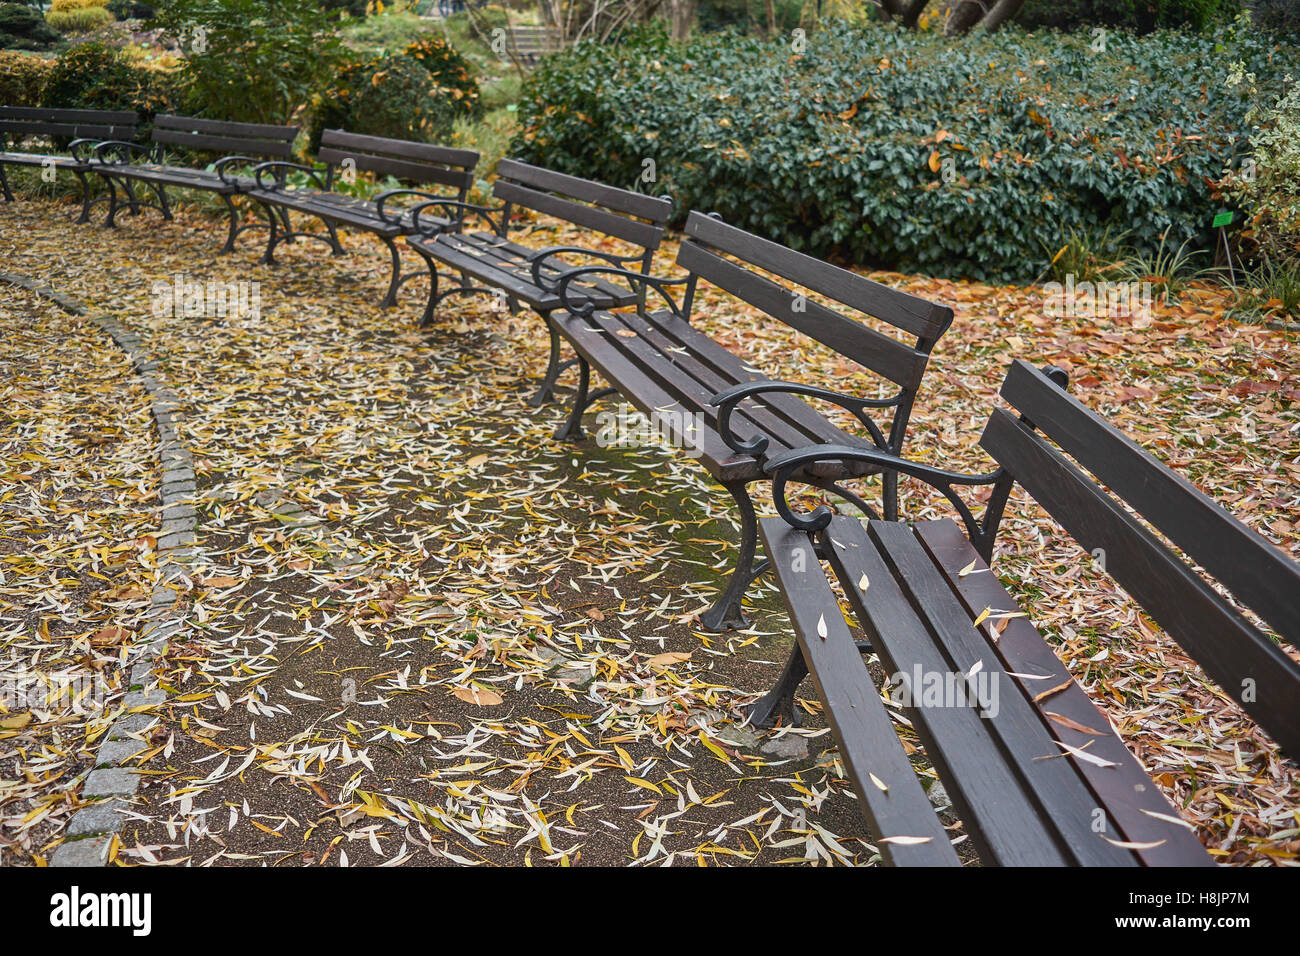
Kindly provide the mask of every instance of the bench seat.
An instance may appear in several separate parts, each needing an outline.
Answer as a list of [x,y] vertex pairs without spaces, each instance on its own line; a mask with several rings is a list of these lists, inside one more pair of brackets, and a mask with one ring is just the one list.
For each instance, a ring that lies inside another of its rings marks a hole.
[[[900,834],[885,812],[896,788],[906,800],[916,780],[901,780],[901,745],[891,731],[889,743],[900,748],[888,761],[870,753],[882,749],[879,692],[892,696],[918,734],[982,861],[1000,865],[1049,866],[1209,865],[1209,857],[1099,711],[1032,624],[1020,610],[954,521],[943,519],[907,524],[838,516],[817,535],[793,528],[780,518],[763,518],[761,527],[807,668],[812,674],[846,765],[876,839]],[[887,675],[888,688],[875,688],[813,548],[831,565]],[[941,692],[938,675],[971,675],[957,696]],[[918,863],[899,847],[884,843],[881,852],[893,863]],[[974,626],[987,607],[992,613]],[[932,836],[932,830],[905,836]]]
[[[597,311],[588,317],[567,311],[552,318],[560,332],[580,356],[610,382],[619,383],[622,395],[649,417],[658,414],[664,424],[689,421],[662,413],[682,412],[699,425],[698,433],[674,436],[699,453],[699,460],[719,482],[754,481],[764,476],[762,459],[734,451],[722,438],[718,426],[718,407],[710,402],[716,394],[741,383],[764,381],[768,378],[669,309],[641,313]],[[786,393],[768,393],[739,408],[730,420],[731,433],[743,439],[769,437],[768,455],[819,443],[871,446],[868,442],[835,426],[804,400]],[[864,476],[875,470],[861,465],[842,466],[833,462],[818,462],[811,471],[821,477],[835,479]],[[581,436],[576,422],[561,429],[558,437],[570,440]]]
[[[308,214],[316,218],[368,232],[384,238],[396,238],[417,232],[411,207],[392,206],[385,209],[385,217],[380,217],[375,202],[337,193],[307,188],[266,190],[254,187],[246,191],[252,200],[270,202],[279,207]],[[420,223],[426,228],[449,228],[453,223],[449,218],[426,214],[420,216]]]

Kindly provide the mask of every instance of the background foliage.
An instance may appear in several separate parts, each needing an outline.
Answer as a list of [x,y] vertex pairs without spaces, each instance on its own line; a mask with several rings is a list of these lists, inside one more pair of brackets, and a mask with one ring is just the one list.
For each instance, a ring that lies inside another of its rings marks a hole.
[[[840,23],[810,37],[806,49],[796,53],[789,41],[713,35],[674,46],[661,33],[645,32],[618,46],[579,49],[551,59],[530,76],[520,100],[522,130],[513,147],[525,159],[615,184],[675,195],[679,215],[691,208],[718,211],[729,221],[815,255],[837,254],[856,262],[941,275],[1032,280],[1045,264],[1037,249],[1051,248],[1066,231],[1113,228],[1140,250],[1154,250],[1166,233],[1175,246],[1187,239],[1210,245],[1209,221],[1218,208],[1210,185],[1240,160],[1249,95],[1225,83],[1230,54],[1257,75],[1262,93],[1277,92],[1297,53],[1259,33],[1111,35],[1103,53],[1092,52],[1089,34],[975,33],[959,41],[877,25],[853,28]],[[645,159],[653,159],[657,181],[641,184]]]

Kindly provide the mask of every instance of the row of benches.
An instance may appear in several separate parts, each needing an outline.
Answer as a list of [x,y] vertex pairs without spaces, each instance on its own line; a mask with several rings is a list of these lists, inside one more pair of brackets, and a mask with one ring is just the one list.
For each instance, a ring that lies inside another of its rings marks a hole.
[[[995,863],[1138,865],[1207,863],[1210,858],[1046,642],[988,569],[1011,486],[1018,483],[1088,551],[1105,555],[1105,568],[1290,756],[1300,756],[1300,666],[1280,645],[1300,638],[1300,567],[1065,392],[1065,374],[1014,362],[1001,393],[1020,415],[995,409],[980,442],[1000,466],[984,476],[947,471],[903,457],[906,430],[932,349],[952,323],[952,310],[790,250],[698,212],[690,212],[676,262],[685,278],[663,278],[651,270],[671,209],[670,202],[509,160],[499,164],[494,208],[466,201],[474,159],[437,146],[380,140],[332,131],[323,142],[324,175],[279,158],[252,165],[252,176],[232,176],[224,159],[204,173],[158,163],[127,163],[125,145],[91,144],[91,168],[136,201],[126,182],[190,186],[248,196],[268,211],[268,262],[278,242],[306,234],[290,229],[288,210],[319,217],[334,248],[337,224],[376,232],[394,254],[387,305],[405,280],[393,240],[399,237],[426,262],[431,285],[423,322],[451,295],[488,294],[534,310],[551,334],[550,357],[534,403],[548,400],[563,369],[576,364],[579,383],[558,439],[580,439],[583,413],[612,393],[665,422],[699,421],[700,429],[677,436],[738,503],[743,533],[729,583],[702,621],[711,630],[744,625],[740,599],[756,576],[771,567],[794,625],[796,645],[778,684],[752,708],[753,723],[798,722],[793,692],[810,673],[883,858],[897,864],[955,864],[958,858],[913,769],[860,655],[874,651],[890,672],[972,691],[954,698],[913,693],[902,704],[983,860]],[[696,287],[702,279],[880,377],[882,393],[866,396],[771,379],[692,325]],[[518,209],[557,219],[608,239],[585,247],[530,247],[509,237]],[[330,189],[349,161],[356,168],[449,188],[447,195],[408,189],[364,203]],[[897,482],[903,476],[931,484],[951,502],[959,520],[899,522]],[[836,492],[876,521],[818,511],[799,515],[786,498],[791,481]],[[155,125],[155,142],[220,148],[235,129],[184,129],[178,117]],[[770,483],[779,515],[759,521],[750,489]],[[861,432],[843,430],[812,404],[838,405],[862,425]],[[878,477],[881,499],[873,506],[844,482]],[[978,519],[960,491],[987,485],[984,512]],[[311,188],[288,189],[285,175],[293,170],[316,177]],[[291,141],[260,127],[261,148]],[[998,688],[996,708],[973,688]],[[1189,564],[1134,513],[1194,560]],[[835,594],[836,583],[849,600],[847,618]],[[592,368],[610,387],[591,390]],[[227,250],[240,229],[232,212]],[[768,560],[756,560],[760,537]]]

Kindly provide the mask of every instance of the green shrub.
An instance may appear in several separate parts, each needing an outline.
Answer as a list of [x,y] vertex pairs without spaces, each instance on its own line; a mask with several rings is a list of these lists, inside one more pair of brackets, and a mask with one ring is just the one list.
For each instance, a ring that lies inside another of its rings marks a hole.
[[153,17],[156,11],[154,6],[147,3],[136,2],[136,0],[109,0],[107,8],[118,21],[131,20],[145,20]]
[[114,22],[114,17],[105,7],[90,6],[64,10],[49,10],[44,17],[50,26],[62,33],[84,33],[93,31]]
[[[712,35],[673,45],[660,33],[642,33],[616,46],[568,51],[546,60],[524,84],[515,152],[522,158],[620,186],[633,186],[653,159],[657,180],[640,188],[676,196],[676,210],[718,211],[729,221],[799,249],[894,268],[948,275],[1033,279],[1068,229],[1125,231],[1138,252],[1152,253],[1166,234],[1174,248],[1190,237],[1207,245],[1215,203],[1209,183],[1220,178],[1251,101],[1245,91],[1205,80],[1224,70],[1223,36],[1114,34],[1101,54],[1090,52],[1088,34],[977,33],[959,40],[876,25],[852,28],[837,23],[812,36],[802,55],[793,53],[788,41]],[[1232,52],[1261,77],[1260,88],[1277,88],[1295,50],[1279,50],[1263,36],[1238,37]]]
[[1293,81],[1284,93],[1275,97],[1263,95],[1258,77],[1237,66],[1229,76],[1229,85],[1243,89],[1254,103],[1246,117],[1251,154],[1242,158],[1223,182],[1226,193],[1244,206],[1249,216],[1250,245],[1269,257],[1300,257],[1300,81]]
[[321,9],[333,13],[343,13],[352,18],[360,19],[366,16],[369,0],[320,0],[319,5]]
[[423,37],[406,48],[405,55],[418,63],[430,74],[439,90],[439,95],[448,97],[455,117],[475,118],[482,115],[479,86],[473,75],[473,71],[469,62],[441,36],[431,34]]
[[1047,27],[1065,30],[1091,30],[1097,27],[1122,29],[1144,34],[1161,28],[1188,28],[1202,32],[1219,22],[1230,20],[1241,11],[1241,0],[1029,0],[1016,19],[1017,23],[1027,28]]
[[40,50],[49,48],[60,40],[60,33],[46,22],[39,12],[27,6],[14,3],[0,3],[0,49],[15,49]]
[[1300,3],[1295,0],[1254,0],[1250,5],[1251,20],[1254,24],[1263,29],[1274,33],[1295,36],[1300,34]]
[[71,48],[60,55],[50,72],[41,94],[41,105],[48,107],[141,111],[147,118],[158,112],[174,109],[176,93],[175,80],[167,73],[133,65],[122,53],[99,42],[89,42]]
[[161,0],[154,21],[166,36],[179,42],[186,53],[179,80],[184,93],[183,110],[211,118],[281,124],[289,122],[296,111],[307,105],[332,75],[342,52],[333,15],[318,8],[315,0]]
[[426,142],[445,142],[450,136],[455,119],[466,114],[415,58],[402,55],[386,55],[374,59],[351,62],[340,69],[329,89],[321,96],[310,130],[312,151],[318,148],[321,132],[328,128],[341,128],[356,133]]
[[12,51],[0,51],[0,104],[21,107],[36,107],[40,105],[41,92],[54,65],[53,61]]

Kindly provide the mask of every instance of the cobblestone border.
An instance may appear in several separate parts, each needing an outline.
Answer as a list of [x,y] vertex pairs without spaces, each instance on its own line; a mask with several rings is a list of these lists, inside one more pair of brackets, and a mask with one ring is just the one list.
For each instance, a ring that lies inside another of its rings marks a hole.
[[91,315],[78,301],[23,276],[0,271],[0,280],[48,299],[67,312],[89,318],[105,331],[130,359],[152,403],[152,412],[159,438],[158,453],[162,471],[161,486],[162,522],[156,550],[162,575],[151,594],[146,623],[128,661],[130,683],[122,705],[128,710],[107,730],[91,771],[84,780],[81,797],[95,801],[72,815],[64,835],[66,840],[51,854],[52,867],[104,866],[113,836],[123,828],[122,812],[139,790],[140,776],[124,768],[125,762],[146,748],[146,742],[136,736],[155,721],[146,711],[165,702],[168,694],[155,686],[149,690],[151,669],[168,640],[184,634],[187,624],[173,583],[186,580],[196,553],[197,514],[194,507],[195,481],[192,456],[180,441],[178,427],[182,420],[179,397],[159,379],[157,362],[146,354],[138,335],[108,316]]

